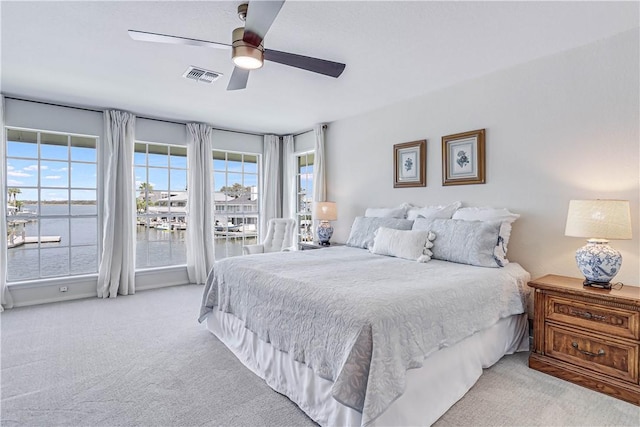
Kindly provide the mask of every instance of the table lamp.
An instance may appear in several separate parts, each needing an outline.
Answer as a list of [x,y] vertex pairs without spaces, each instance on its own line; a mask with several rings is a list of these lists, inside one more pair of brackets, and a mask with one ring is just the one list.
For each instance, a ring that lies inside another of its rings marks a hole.
[[337,210],[335,202],[314,202],[314,219],[320,220],[317,230],[317,233],[320,244],[326,246],[330,245],[329,241],[334,231],[329,221],[337,220]]
[[606,289],[611,289],[610,282],[620,269],[622,261],[621,253],[609,246],[609,240],[627,240],[632,238],[629,201],[620,200],[570,200],[565,231],[565,236],[582,237],[588,238],[586,245],[576,251],[576,258],[578,267],[585,277],[584,286],[591,286]]

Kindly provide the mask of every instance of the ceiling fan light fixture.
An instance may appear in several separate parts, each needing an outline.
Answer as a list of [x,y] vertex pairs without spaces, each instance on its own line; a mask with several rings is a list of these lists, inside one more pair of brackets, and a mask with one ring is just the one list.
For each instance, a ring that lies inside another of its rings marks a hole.
[[264,49],[262,45],[256,47],[243,41],[244,31],[244,27],[240,27],[233,30],[232,57],[234,65],[240,68],[250,70],[261,68],[263,66],[264,58]]
[[257,48],[248,46],[237,47],[233,48],[232,58],[234,65],[240,68],[251,70],[257,69],[262,67],[264,58],[263,52]]

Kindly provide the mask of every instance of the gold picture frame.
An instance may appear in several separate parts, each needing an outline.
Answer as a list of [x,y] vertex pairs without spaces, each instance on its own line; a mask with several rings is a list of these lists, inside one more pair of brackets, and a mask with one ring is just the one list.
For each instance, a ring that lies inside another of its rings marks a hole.
[[485,129],[471,131],[455,134],[442,137],[442,158],[443,186],[454,185],[477,184],[485,184]]
[[409,142],[394,145],[394,188],[415,187],[426,187],[426,140],[420,140],[418,141]]

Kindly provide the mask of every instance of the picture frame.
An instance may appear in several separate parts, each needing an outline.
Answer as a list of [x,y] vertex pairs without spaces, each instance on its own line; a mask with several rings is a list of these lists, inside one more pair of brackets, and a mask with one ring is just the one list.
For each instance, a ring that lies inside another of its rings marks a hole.
[[417,141],[402,143],[394,145],[394,188],[415,187],[426,187],[426,140],[419,140]]
[[442,158],[443,186],[454,185],[477,184],[485,184],[485,129],[480,129],[446,136],[442,136]]

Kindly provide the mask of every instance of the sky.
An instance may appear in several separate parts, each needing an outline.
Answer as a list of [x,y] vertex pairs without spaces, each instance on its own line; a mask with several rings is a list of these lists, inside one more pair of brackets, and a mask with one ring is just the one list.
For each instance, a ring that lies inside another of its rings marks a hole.
[[[37,185],[41,187],[40,200],[60,201],[65,200],[97,200],[97,149],[74,146],[72,138],[71,147],[55,144],[13,141],[9,139],[7,143],[7,188],[17,188],[21,191],[15,198],[24,201],[38,201]],[[187,187],[187,160],[185,147],[175,147],[175,153],[170,152],[172,147],[163,146],[164,154],[158,154],[141,152],[147,144],[136,143],[136,151],[134,155],[134,173],[136,191],[142,183],[148,183],[154,191],[185,191]],[[213,159],[215,191],[219,191],[223,187],[239,183],[246,187],[258,187],[258,169],[256,156],[247,156],[246,161]],[[38,157],[38,147],[40,151],[40,161]]]
[[81,147],[67,147],[59,145],[40,144],[40,161],[38,161],[38,144],[31,142],[20,142],[7,140],[7,187],[12,188],[19,188],[21,192],[17,196],[17,200],[30,201],[38,200],[37,185],[41,186],[41,200],[69,200],[96,200],[97,176],[96,149]]

